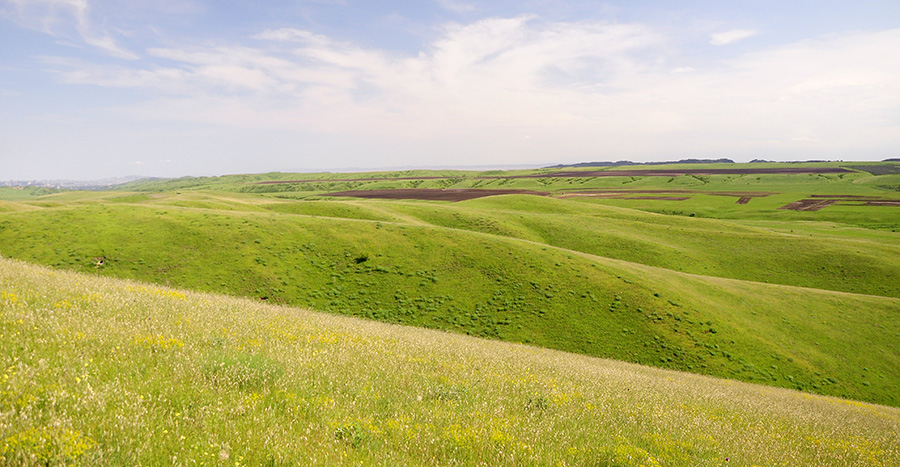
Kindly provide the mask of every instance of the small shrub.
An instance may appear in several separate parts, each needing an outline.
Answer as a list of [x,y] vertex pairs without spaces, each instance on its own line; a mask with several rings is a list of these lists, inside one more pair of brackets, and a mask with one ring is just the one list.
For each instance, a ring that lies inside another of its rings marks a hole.
[[533,396],[528,398],[525,405],[526,410],[537,411],[543,411],[549,407],[549,403],[546,397],[540,396]]

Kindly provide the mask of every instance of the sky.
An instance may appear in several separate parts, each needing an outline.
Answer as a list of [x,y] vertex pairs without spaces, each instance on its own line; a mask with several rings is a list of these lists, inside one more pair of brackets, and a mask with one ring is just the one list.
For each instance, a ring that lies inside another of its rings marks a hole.
[[337,0],[0,0],[0,180],[62,179],[89,180],[130,175],[170,177],[245,173],[393,168],[534,166],[587,161],[658,161],[688,158],[730,158],[739,162],[753,160],[880,160],[900,155],[900,1],[880,1],[680,1],[428,0],[406,1]]

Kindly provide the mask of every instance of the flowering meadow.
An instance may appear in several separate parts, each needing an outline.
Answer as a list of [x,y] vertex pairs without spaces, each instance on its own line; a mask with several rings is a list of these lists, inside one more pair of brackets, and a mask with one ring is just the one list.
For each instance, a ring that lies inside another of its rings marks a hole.
[[900,466],[900,409],[652,368],[522,345],[318,313],[243,299],[182,291],[134,282],[53,270],[0,258],[0,465],[606,465],[610,466],[801,465]]

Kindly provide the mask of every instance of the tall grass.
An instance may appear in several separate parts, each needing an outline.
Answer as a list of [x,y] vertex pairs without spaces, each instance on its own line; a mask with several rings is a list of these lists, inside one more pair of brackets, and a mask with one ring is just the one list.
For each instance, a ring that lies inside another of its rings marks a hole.
[[617,465],[900,465],[900,413],[898,409],[656,369],[525,346],[330,315],[233,298],[175,290],[154,285],[55,271],[3,259],[0,269],[0,464],[17,465]]

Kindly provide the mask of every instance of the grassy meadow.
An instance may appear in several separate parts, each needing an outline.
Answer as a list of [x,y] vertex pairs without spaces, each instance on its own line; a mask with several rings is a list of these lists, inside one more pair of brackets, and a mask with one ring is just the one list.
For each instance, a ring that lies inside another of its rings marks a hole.
[[572,354],[547,349],[309,311],[250,300],[51,269],[0,258],[0,453],[0,463],[7,465],[595,465],[607,466],[800,465],[884,466],[900,464],[900,409]]
[[[106,192],[0,188],[0,256],[52,267],[52,271],[3,260],[3,339],[24,339],[0,352],[16,382],[3,392],[5,458],[34,463],[261,463],[290,464],[307,457],[317,463],[420,464],[709,465],[889,465],[897,463],[897,411],[900,394],[900,164],[880,163],[654,165],[651,169],[848,168],[842,173],[764,173],[640,176],[641,167],[587,168],[559,177],[553,169],[522,171],[409,171],[344,174],[262,174],[139,181]],[[479,189],[535,191],[457,201],[364,198],[365,190],[410,190],[446,194]],[[229,438],[225,433],[246,432],[247,439]]]

